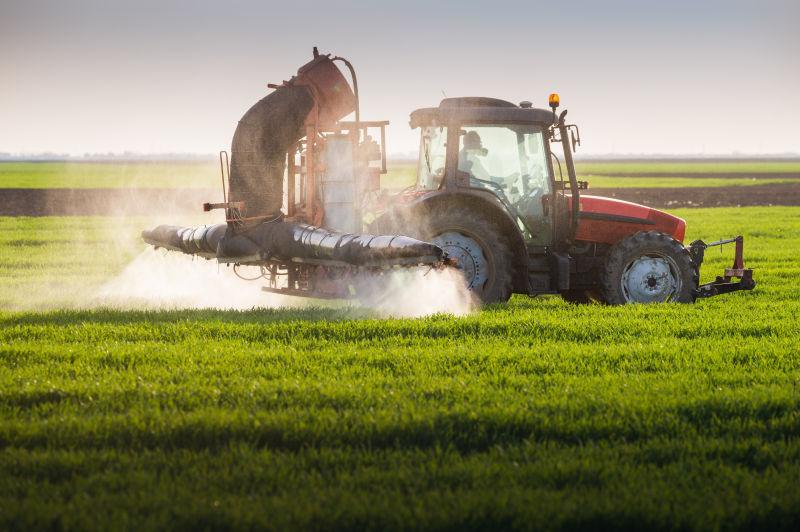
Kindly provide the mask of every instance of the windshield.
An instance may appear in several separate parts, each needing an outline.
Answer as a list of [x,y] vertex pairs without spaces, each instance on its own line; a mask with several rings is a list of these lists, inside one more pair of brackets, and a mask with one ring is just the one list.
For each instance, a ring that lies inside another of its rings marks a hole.
[[540,128],[533,126],[495,125],[463,126],[460,137],[458,170],[469,175],[470,186],[489,189],[513,203],[532,196],[540,196],[550,193],[550,182],[548,177],[543,133]]
[[430,126],[422,128],[418,173],[418,187],[425,189],[439,189],[444,173],[446,155],[446,147],[447,127],[440,127]]

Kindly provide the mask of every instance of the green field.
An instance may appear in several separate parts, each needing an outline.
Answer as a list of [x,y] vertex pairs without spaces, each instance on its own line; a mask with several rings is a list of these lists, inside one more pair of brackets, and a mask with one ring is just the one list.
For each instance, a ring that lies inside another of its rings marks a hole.
[[[614,161],[599,163],[576,163],[576,170],[579,179],[589,181],[590,188],[678,188],[711,187],[731,187],[761,185],[777,183],[797,183],[800,187],[800,163],[782,163],[774,162],[752,163],[745,162],[712,164],[700,162],[684,163],[660,163],[656,162],[640,163]],[[389,166],[389,173],[383,177],[382,184],[383,188],[401,189],[414,184],[416,177],[416,166],[409,163],[395,164]],[[654,177],[629,175],[635,173],[645,174],[651,172],[674,172],[677,176]],[[707,177],[680,177],[683,172],[712,173]],[[713,177],[713,173],[725,173],[737,175],[737,177]],[[777,175],[768,178],[756,177],[759,173],[773,173]],[[625,174],[620,177],[613,174]]]
[[[214,161],[193,162],[135,162],[127,163],[43,162],[0,163],[0,188],[220,188],[219,164]],[[618,187],[723,187],[775,183],[800,182],[800,162],[783,161],[743,162],[628,162],[611,161],[607,162],[577,162],[576,167],[580,179],[588,180],[594,188]],[[413,184],[416,178],[416,165],[408,162],[390,162],[388,174],[382,176],[382,187],[392,189],[401,189]],[[742,176],[728,179],[711,177],[679,177],[684,172],[706,172],[736,174]],[[621,177],[613,174],[632,174],[649,172],[673,172],[676,176],[659,178],[629,176]],[[755,179],[751,177],[760,173],[786,174],[763,179]]]
[[[135,228],[149,220],[73,218],[0,218],[0,306],[38,309],[0,312],[0,529],[61,528],[266,528],[364,529],[415,528],[796,529],[800,524],[800,273],[800,208],[750,207],[675,211],[688,221],[689,237],[716,238],[744,232],[747,263],[756,269],[757,290],[684,305],[611,307],[569,305],[555,297],[523,298],[462,317],[378,320],[369,310],[354,308],[140,311],[41,309],[79,301],[138,253]],[[730,247],[722,254],[709,251],[703,277],[709,279],[730,261]],[[111,231],[94,229],[99,221],[109,223]]]
[[67,306],[76,301],[82,301],[84,296],[118,273],[145,245],[137,238],[141,230],[152,225],[146,218],[130,219],[119,217],[51,217],[31,218],[0,217],[0,308],[49,308]]
[[673,177],[654,178],[646,177],[622,177],[591,175],[582,175],[577,178],[589,182],[589,191],[593,188],[687,188],[704,187],[735,187],[772,184],[777,183],[795,183],[800,187],[800,178],[787,177],[781,178],[707,178]]
[[617,160],[599,161],[576,161],[576,169],[579,174],[610,174],[621,173],[630,174],[655,172],[680,174],[685,173],[739,173],[743,174],[754,173],[800,173],[800,161],[796,160],[737,160],[705,160],[699,159],[688,161],[677,160],[673,161],[621,161]]
[[95,162],[6,162],[0,163],[0,188],[139,188],[216,188],[221,186],[219,163],[212,161],[178,162],[145,161],[124,163],[118,162],[105,163]]

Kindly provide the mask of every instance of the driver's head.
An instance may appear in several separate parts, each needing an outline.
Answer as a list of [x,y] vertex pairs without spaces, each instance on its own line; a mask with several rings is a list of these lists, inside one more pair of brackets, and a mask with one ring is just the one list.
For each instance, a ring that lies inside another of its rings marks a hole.
[[463,148],[465,151],[484,156],[489,152],[483,147],[481,138],[477,131],[469,131],[465,133],[463,141]]

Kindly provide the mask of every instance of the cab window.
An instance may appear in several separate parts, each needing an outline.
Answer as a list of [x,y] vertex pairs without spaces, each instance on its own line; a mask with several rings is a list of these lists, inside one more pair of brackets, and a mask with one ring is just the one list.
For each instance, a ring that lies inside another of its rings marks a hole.
[[422,127],[419,155],[419,159],[417,179],[417,187],[424,189],[438,189],[440,185],[445,172],[447,128],[436,126]]
[[513,204],[521,199],[533,195],[540,196],[551,193],[547,170],[543,134],[539,127],[531,126],[496,125],[476,125],[461,127],[459,147],[458,170],[469,176],[469,186],[489,189]]

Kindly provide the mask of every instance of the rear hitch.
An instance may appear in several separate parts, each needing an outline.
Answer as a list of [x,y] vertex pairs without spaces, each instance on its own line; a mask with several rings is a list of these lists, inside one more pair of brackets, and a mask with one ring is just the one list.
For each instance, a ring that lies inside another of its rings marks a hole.
[[[707,244],[701,240],[696,240],[690,244],[689,249],[698,274],[704,258],[705,250],[710,247],[719,246],[729,243],[736,243],[733,266],[725,269],[723,276],[717,276],[715,281],[700,285],[694,293],[697,298],[709,297],[741,290],[751,290],[757,285],[753,278],[753,270],[744,267],[743,252],[743,236],[739,235],[733,238],[721,240]],[[740,279],[735,283],[733,279]]]

